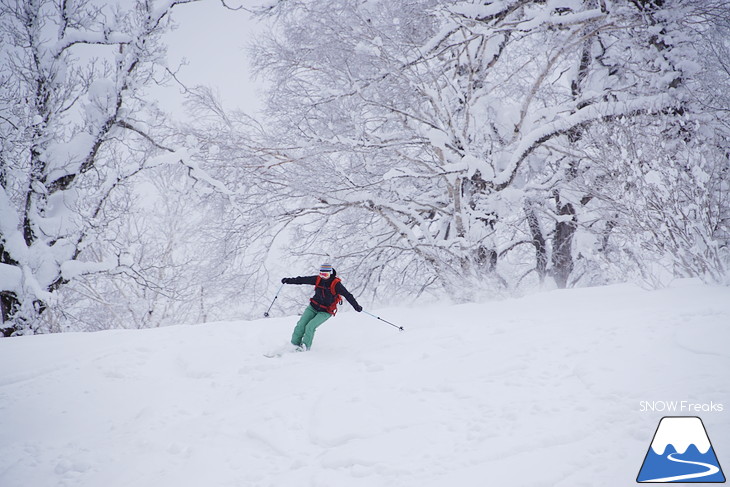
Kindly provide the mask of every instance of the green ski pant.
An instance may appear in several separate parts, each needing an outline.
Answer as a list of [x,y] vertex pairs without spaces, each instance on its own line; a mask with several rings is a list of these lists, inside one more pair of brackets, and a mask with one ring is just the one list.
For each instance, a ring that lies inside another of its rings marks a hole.
[[311,349],[315,332],[317,328],[332,316],[328,313],[315,310],[310,304],[305,310],[295,326],[291,341],[295,346],[305,345],[307,349]]

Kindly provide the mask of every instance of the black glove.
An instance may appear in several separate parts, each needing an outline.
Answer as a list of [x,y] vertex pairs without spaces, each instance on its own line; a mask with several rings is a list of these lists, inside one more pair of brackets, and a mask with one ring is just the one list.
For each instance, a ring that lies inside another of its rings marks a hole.
[[281,284],[290,284],[291,282],[291,278],[282,278],[281,282],[283,283]]
[[354,306],[354,308],[357,312],[361,312],[363,310],[362,306],[358,305]]

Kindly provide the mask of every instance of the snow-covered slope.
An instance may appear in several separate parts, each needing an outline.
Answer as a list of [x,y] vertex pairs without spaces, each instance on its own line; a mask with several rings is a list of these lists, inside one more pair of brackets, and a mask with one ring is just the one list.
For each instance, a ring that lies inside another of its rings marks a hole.
[[287,341],[296,317],[147,330],[27,337],[0,341],[0,485],[4,487],[363,486],[612,486],[633,484],[663,412],[642,411],[641,401],[682,401],[723,404],[723,412],[675,411],[672,415],[701,415],[722,466],[730,463],[730,289],[684,281],[667,290],[649,292],[630,285],[546,292],[523,298],[468,305],[373,310],[407,329],[403,333],[370,317],[346,309],[319,329],[313,351],[268,359],[262,355]]

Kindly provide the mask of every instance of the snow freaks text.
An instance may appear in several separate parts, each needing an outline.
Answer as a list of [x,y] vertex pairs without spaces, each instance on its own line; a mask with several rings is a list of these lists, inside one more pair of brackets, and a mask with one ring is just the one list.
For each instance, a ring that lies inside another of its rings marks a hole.
[[708,403],[701,403],[683,400],[679,401],[669,401],[662,400],[658,401],[639,401],[639,412],[659,412],[682,413],[717,412],[723,412],[725,408],[722,403],[716,403],[712,401]]

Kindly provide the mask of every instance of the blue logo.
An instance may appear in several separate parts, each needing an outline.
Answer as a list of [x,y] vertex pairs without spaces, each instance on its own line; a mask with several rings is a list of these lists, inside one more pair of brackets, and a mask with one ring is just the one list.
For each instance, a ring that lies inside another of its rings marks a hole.
[[726,480],[706,431],[704,425],[699,417],[664,417],[660,421],[637,478],[638,483],[659,483],[682,482],[709,483],[724,483]]

